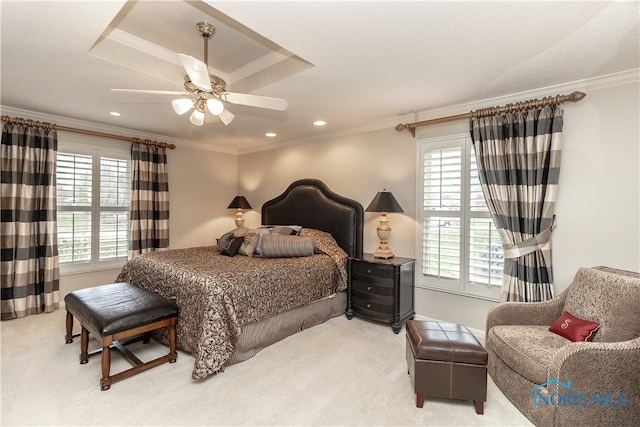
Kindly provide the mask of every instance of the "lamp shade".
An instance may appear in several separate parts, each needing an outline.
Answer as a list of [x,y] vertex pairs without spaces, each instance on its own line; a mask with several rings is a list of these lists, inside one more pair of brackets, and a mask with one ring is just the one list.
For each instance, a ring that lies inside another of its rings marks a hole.
[[236,196],[232,201],[228,207],[228,209],[252,209],[252,207],[244,196]]
[[190,121],[195,125],[200,126],[202,126],[204,122],[205,116],[204,112],[202,112],[197,109],[195,110],[194,110],[190,117]]
[[175,112],[180,115],[184,114],[194,107],[194,104],[192,100],[187,98],[179,98],[181,99],[176,99],[172,101],[172,105],[174,109]]
[[217,116],[221,114],[224,109],[224,106],[220,100],[213,98],[211,98],[206,101],[206,104],[208,109],[211,113],[212,114]]
[[398,213],[403,212],[403,210],[391,192],[384,190],[382,192],[378,192],[374,198],[366,209],[367,212],[394,212]]

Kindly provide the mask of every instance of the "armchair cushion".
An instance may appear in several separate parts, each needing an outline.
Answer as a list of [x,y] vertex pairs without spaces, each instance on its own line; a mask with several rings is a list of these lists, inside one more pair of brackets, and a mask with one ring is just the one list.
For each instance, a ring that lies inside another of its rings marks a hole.
[[584,342],[592,340],[594,335],[600,326],[598,323],[585,320],[576,317],[567,311],[565,311],[554,323],[548,330],[575,342],[582,341]]
[[487,346],[491,348],[494,353],[498,355],[506,365],[533,383],[541,384],[548,380],[548,368],[556,353],[572,341],[550,332],[546,326],[532,325],[504,325],[491,328],[487,340]]

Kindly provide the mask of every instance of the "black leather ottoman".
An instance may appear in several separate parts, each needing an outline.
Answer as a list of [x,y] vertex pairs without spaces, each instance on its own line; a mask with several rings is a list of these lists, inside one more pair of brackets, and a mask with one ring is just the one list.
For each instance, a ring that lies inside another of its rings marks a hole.
[[[74,315],[82,324],[80,364],[86,364],[90,356],[102,353],[102,369],[101,390],[108,390],[113,382],[126,378],[168,361],[173,364],[177,359],[176,344],[176,326],[179,314],[178,308],[174,303],[155,293],[127,283],[116,283],[74,291],[64,297],[66,312],[66,343],[73,343],[73,319]],[[141,361],[124,346],[143,339],[148,343],[148,334],[152,331],[164,327],[169,327],[170,348],[168,354],[145,363]],[[118,349],[134,367],[110,376],[111,355],[110,349]],[[89,332],[101,342],[101,348],[88,353]]]
[[406,326],[406,334],[407,338],[406,353],[409,373],[413,382],[416,395],[416,406],[422,408],[426,396],[465,400],[473,400],[477,414],[483,414],[486,399],[487,377],[487,352],[470,331],[464,326],[459,324],[428,321],[408,320]]

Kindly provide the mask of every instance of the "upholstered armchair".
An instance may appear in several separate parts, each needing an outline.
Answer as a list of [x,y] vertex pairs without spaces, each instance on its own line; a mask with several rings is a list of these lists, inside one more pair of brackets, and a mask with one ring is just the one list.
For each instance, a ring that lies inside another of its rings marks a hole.
[[[640,274],[606,267],[580,268],[571,285],[554,299],[538,303],[517,303],[509,302],[497,304],[488,314],[486,326],[486,345],[488,353],[488,372],[496,384],[518,409],[537,426],[575,425],[588,426],[606,426],[640,425]],[[575,342],[548,330],[565,311],[580,319],[600,323],[590,342]]]

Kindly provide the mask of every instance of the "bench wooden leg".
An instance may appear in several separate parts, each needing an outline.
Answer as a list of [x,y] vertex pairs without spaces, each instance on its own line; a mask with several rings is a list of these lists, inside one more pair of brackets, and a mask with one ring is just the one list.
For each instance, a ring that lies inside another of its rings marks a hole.
[[176,344],[176,328],[177,318],[171,320],[169,327],[169,338],[170,344],[169,363],[175,363],[177,359]]
[[83,325],[81,335],[81,345],[80,364],[84,364],[88,363],[88,357],[89,359],[88,350],[89,332]]
[[67,310],[66,317],[66,328],[65,343],[68,344],[73,342],[73,315],[68,311]]
[[150,343],[151,333],[152,332],[147,332],[143,334],[143,344],[147,344]]
[[425,396],[421,394],[417,394],[416,397],[416,407],[421,408],[423,408],[424,403],[425,399]]
[[102,348],[102,378],[100,382],[101,384],[101,390],[104,391],[109,390],[111,385],[110,368],[111,359],[110,344],[108,344]]
[[483,415],[484,411],[484,402],[482,401],[477,401],[475,400],[473,401],[475,406],[476,414]]

